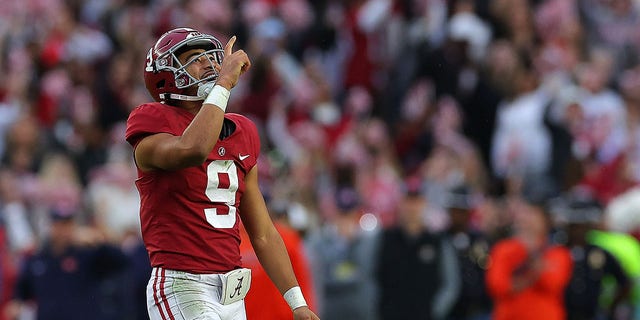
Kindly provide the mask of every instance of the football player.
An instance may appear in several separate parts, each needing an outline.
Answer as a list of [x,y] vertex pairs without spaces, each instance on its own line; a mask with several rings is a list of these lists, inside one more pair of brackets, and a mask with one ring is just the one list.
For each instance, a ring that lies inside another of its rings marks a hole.
[[147,288],[147,304],[151,320],[182,319],[246,319],[244,300],[250,285],[250,269],[241,268],[239,223],[241,219],[260,262],[292,310],[293,319],[319,319],[308,307],[293,271],[283,241],[271,222],[258,182],[257,162],[260,148],[260,141],[255,123],[242,115],[225,112],[229,95],[241,76],[251,67],[251,61],[243,50],[232,51],[236,38],[232,37],[224,48],[217,38],[190,28],[177,28],[162,35],[148,53],[144,73],[145,84],[155,102],[142,104],[132,111],[127,122],[126,140],[133,146],[138,175],[136,183],[141,199],[140,215],[143,238],[153,269]]

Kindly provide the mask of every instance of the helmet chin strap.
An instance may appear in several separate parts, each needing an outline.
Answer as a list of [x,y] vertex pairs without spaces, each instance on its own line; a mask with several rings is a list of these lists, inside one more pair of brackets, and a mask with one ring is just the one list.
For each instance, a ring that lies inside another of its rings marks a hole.
[[162,94],[163,98],[167,99],[167,98],[176,100],[189,101],[201,101],[205,99],[205,97],[197,96],[192,96],[186,95],[176,94],[170,93],[172,94]]
[[184,95],[172,93],[160,95],[166,99],[168,98],[176,100],[189,101],[200,101],[204,100],[212,89],[215,84],[215,81],[207,81],[209,82],[199,83],[198,88],[197,95],[195,96]]

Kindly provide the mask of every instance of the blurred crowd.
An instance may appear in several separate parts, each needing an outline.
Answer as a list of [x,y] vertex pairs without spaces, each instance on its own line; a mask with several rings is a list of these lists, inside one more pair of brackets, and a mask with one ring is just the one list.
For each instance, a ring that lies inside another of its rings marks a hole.
[[[521,294],[526,304],[547,306],[527,291],[548,281],[551,299],[572,319],[635,319],[640,315],[640,0],[130,0],[2,0],[0,7],[0,276],[2,317],[24,319],[57,304],[69,305],[70,315],[38,313],[39,319],[72,319],[88,307],[97,319],[145,319],[144,286],[148,277],[148,261],[140,241],[135,167],[130,148],[124,140],[124,124],[132,108],[151,100],[141,79],[147,50],[164,31],[183,25],[217,36],[223,44],[234,34],[254,66],[233,91],[227,111],[245,114],[256,122],[261,134],[260,183],[269,205],[277,205],[280,219],[301,238],[322,319],[486,319],[491,311],[522,308],[503,305],[504,295]],[[550,261],[572,271],[553,275],[541,266]],[[504,254],[521,262],[495,269]],[[506,243],[512,239],[524,239],[522,248]],[[576,224],[583,232],[575,237]]]

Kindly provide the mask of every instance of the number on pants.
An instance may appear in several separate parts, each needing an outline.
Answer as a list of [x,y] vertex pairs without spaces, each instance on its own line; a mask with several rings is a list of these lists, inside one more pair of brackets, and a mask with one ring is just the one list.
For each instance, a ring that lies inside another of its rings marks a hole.
[[208,198],[213,202],[226,205],[228,209],[228,213],[218,213],[217,208],[208,208],[204,210],[206,219],[209,224],[216,228],[231,228],[235,225],[236,219],[236,209],[235,205],[236,197],[236,193],[238,189],[238,178],[236,166],[233,161],[225,160],[215,160],[210,163],[207,168],[208,184],[205,192]]

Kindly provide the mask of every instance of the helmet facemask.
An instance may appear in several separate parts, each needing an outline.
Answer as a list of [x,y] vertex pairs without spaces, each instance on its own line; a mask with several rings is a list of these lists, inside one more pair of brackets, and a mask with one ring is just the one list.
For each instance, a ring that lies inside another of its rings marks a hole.
[[[212,36],[202,34],[190,37],[177,44],[161,55],[155,61],[155,66],[158,71],[165,71],[172,72],[174,76],[176,89],[182,90],[192,86],[199,86],[208,83],[212,83],[216,81],[219,75],[215,65],[221,65],[224,57],[224,51],[220,42]],[[192,75],[187,71],[187,67],[192,63],[201,63],[202,59],[206,59],[211,66],[212,73],[202,79],[198,79]],[[178,58],[178,56],[186,51],[199,48],[204,49],[200,54],[190,57],[186,63],[182,64]],[[181,94],[165,93],[165,98],[184,100],[203,100],[205,96],[186,96]]]

